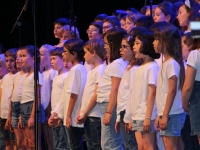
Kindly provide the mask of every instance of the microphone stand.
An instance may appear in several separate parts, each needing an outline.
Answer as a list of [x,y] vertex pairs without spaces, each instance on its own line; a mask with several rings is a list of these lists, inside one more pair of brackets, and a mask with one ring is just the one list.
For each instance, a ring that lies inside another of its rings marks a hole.
[[33,17],[34,39],[34,57],[35,55],[34,60],[34,85],[35,101],[35,125],[34,123],[35,129],[35,150],[38,150],[38,112],[39,114],[38,105],[38,95],[39,93],[40,95],[40,91],[38,94],[38,87],[39,82],[38,73],[38,53],[37,48],[36,31],[36,1],[34,0],[32,0],[32,5]]
[[27,7],[27,0],[26,0],[24,5],[18,17],[17,18],[17,19],[14,24],[10,33],[11,34],[12,34],[15,28],[19,27],[19,48],[21,45],[21,29],[20,28],[22,24],[19,20],[24,10],[25,11]]

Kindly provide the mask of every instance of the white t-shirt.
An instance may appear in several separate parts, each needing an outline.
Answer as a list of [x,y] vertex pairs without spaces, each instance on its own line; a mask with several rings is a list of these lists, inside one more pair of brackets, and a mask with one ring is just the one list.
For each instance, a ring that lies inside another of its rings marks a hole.
[[158,111],[158,116],[162,116],[166,103],[167,96],[169,88],[168,85],[169,87],[168,81],[169,83],[169,78],[175,75],[178,78],[176,94],[174,100],[173,104],[169,113],[169,115],[175,114],[179,114],[183,112],[182,105],[182,99],[181,90],[179,87],[180,81],[179,77],[180,71],[180,67],[178,63],[172,58],[170,58],[170,59],[165,62],[164,62],[159,71],[157,87],[156,96],[156,103]]
[[9,73],[5,75],[2,80],[1,85],[2,92],[1,101],[1,118],[6,119],[8,116],[8,112],[10,104],[13,87],[13,84],[14,78],[16,74],[11,74]]
[[162,63],[164,60],[165,59],[163,54],[160,54],[160,58],[156,59],[155,60],[159,66],[160,68],[162,64]]
[[[34,73],[30,74],[30,75],[25,77],[23,81],[22,88],[22,97],[21,104],[22,104],[33,101],[35,100],[34,87]],[[44,80],[43,82],[43,78],[40,72],[38,72],[39,81],[39,85],[41,85],[42,87]]]
[[[100,65],[92,70],[88,72],[87,79],[87,80],[84,91],[82,100],[81,109],[81,115],[84,112],[88,105],[91,99],[94,94],[94,92],[96,84],[98,84],[102,75],[103,75],[103,73],[106,67],[103,63],[102,65]],[[99,105],[97,104],[90,112],[88,115],[89,116],[97,117],[101,117],[101,111]]]
[[197,70],[195,78],[196,81],[200,81],[200,50],[195,50],[191,51],[188,57],[187,61],[187,65],[191,66],[192,67]]
[[66,117],[69,105],[71,94],[72,93],[78,95],[73,111],[71,116],[72,122],[72,126],[75,127],[83,127],[83,123],[82,125],[77,124],[76,121],[75,121],[81,106],[82,97],[86,81],[87,77],[87,72],[84,65],[80,64],[73,66],[69,72],[69,73],[65,82],[62,95],[61,100],[59,104],[58,115],[61,119],[62,117],[63,119],[62,114],[64,112],[64,125],[66,125]]
[[42,74],[44,81],[44,83],[41,89],[41,101],[42,105],[44,108],[45,110],[49,104],[51,97],[51,92],[52,88],[51,90],[52,84],[51,86],[53,78],[57,75],[57,71],[56,71],[52,69],[51,69],[47,71],[44,71]]
[[26,73],[21,75],[21,72],[18,72],[14,78],[13,89],[11,100],[13,102],[20,102],[22,98],[22,84],[24,79],[27,74]]
[[[133,79],[133,86],[131,96],[131,110],[132,120],[144,120],[146,116],[147,102],[148,95],[149,93],[148,89],[148,85],[152,84],[156,86],[157,86],[157,78],[159,70],[159,68],[158,64],[154,61],[149,63],[148,63],[139,67],[135,71]],[[156,105],[154,103],[154,107],[152,112],[151,119],[152,120],[156,119],[157,113]]]
[[104,72],[102,77],[99,82],[98,86],[97,95],[97,101],[98,103],[107,102],[109,101],[109,98],[112,86],[112,82],[110,81],[112,81],[111,77],[115,77],[122,78],[122,74],[123,75],[126,68],[128,64],[128,61],[124,61],[122,58],[118,58],[120,59],[117,59],[111,63],[107,65],[107,66]]
[[51,108],[52,112],[56,112],[57,114],[58,105],[61,99],[62,93],[64,86],[65,81],[69,73],[68,71],[64,73],[56,76],[54,77],[52,86],[51,101]]
[[134,66],[128,70],[128,66],[123,75],[119,86],[117,100],[117,117],[116,121],[119,122],[120,120],[120,112],[126,109],[127,102],[130,101],[131,90],[133,85],[133,78],[135,71],[138,67],[139,66]]

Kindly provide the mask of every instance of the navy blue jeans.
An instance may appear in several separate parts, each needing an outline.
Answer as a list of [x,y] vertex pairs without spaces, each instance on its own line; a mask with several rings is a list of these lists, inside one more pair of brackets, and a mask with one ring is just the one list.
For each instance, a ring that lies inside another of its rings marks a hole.
[[83,128],[73,127],[71,125],[71,129],[68,129],[65,125],[65,130],[67,138],[67,150],[84,150],[83,147],[83,133],[84,129]]
[[136,140],[134,131],[130,131],[129,133],[125,131],[125,124],[123,120],[124,119],[125,111],[126,110],[120,112],[120,131],[122,134],[123,141],[124,143],[123,142],[124,146],[124,150],[137,150],[138,148]]
[[86,139],[87,149],[90,150],[101,150],[101,118],[97,117],[87,117],[85,122],[84,124],[84,128]]
[[190,135],[191,131],[190,120],[190,116],[188,115],[186,115],[186,117],[184,125],[181,131],[181,137],[183,141],[184,145],[184,150],[200,150],[200,145],[198,144],[198,140],[196,135],[194,136],[192,136]]
[[67,138],[66,135],[65,131],[65,127],[61,121],[61,124],[57,127],[52,128],[53,136],[53,140],[54,150],[59,150],[63,149],[63,150],[67,148],[66,143]]

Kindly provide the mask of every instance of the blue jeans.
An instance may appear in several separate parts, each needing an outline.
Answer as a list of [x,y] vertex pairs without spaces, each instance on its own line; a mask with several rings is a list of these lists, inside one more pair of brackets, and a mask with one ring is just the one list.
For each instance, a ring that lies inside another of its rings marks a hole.
[[189,114],[190,114],[191,130],[191,135],[195,135],[200,134],[200,110],[199,112],[200,108],[200,81],[194,81],[194,85],[191,96],[190,97],[190,101],[189,99],[190,105]]
[[125,111],[126,110],[120,112],[120,131],[122,134],[123,141],[124,143],[124,149],[127,150],[137,150],[138,148],[136,140],[134,131],[130,131],[129,133],[125,131],[125,124],[123,120],[124,119]]
[[84,128],[86,139],[87,149],[90,150],[101,150],[101,118],[97,117],[87,117],[85,122],[84,124]]
[[[5,150],[5,141],[1,139],[0,140],[0,150]],[[0,134],[3,134],[1,132],[0,130]]]
[[20,102],[11,102],[12,110],[11,114],[12,116],[12,127],[14,128],[18,128],[18,122],[20,115]]
[[65,130],[67,138],[66,145],[67,143],[67,150],[84,150],[83,147],[83,133],[84,129],[83,128],[73,127],[71,125],[71,129],[66,129],[68,128],[64,126],[65,128]]
[[107,102],[103,103],[99,103],[99,105],[101,109],[102,113],[101,122],[102,129],[101,130],[101,145],[103,150],[123,150],[122,139],[122,137],[120,133],[116,133],[115,129],[116,117],[116,107],[114,108],[112,116],[110,121],[110,125],[107,126],[103,124],[103,119],[106,113],[107,108],[108,104]]
[[24,127],[28,125],[27,124],[31,114],[33,105],[33,101],[29,102],[21,104],[20,112],[21,118],[21,122]]
[[67,138],[66,135],[65,131],[65,127],[62,122],[58,127],[52,128],[53,138],[53,140],[54,150],[63,150],[67,148],[66,143]]
[[191,131],[190,120],[190,116],[188,115],[186,115],[186,117],[184,125],[181,131],[181,137],[183,141],[184,145],[184,150],[200,150],[200,145],[198,144],[198,140],[196,135],[194,136],[192,136],[190,135]]

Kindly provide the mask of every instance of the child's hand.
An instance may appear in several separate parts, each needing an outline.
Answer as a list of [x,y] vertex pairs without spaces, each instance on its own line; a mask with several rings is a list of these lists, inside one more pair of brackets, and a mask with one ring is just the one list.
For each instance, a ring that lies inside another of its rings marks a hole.
[[167,125],[168,119],[169,119],[167,115],[163,115],[161,120],[160,121],[160,129],[162,130],[166,130],[167,129]]
[[48,124],[50,127],[54,127],[55,126],[55,122],[53,118],[52,120],[51,116],[48,120]]
[[132,129],[132,121],[131,121],[128,123],[123,122],[125,123],[125,132],[129,133]]
[[77,117],[76,120],[77,123],[79,124],[83,124],[84,123],[86,119],[86,115],[85,114],[81,114],[83,115]]
[[155,121],[154,124],[155,129],[158,131],[160,130],[159,125],[159,117],[157,116]]
[[182,103],[182,107],[186,113],[189,113],[189,103],[185,102],[187,103]]
[[71,117],[67,117],[66,120],[66,127],[69,129],[71,129],[72,122]]
[[18,129],[21,131],[24,131],[24,126],[23,126],[21,121],[21,117],[19,117],[18,125]]
[[103,124],[107,126],[110,125],[110,120],[112,116],[112,114],[106,113],[103,120]]
[[11,129],[10,128],[10,126],[9,122],[10,118],[7,118],[4,128],[7,130]]
[[30,117],[28,121],[28,126],[29,130],[30,130],[34,128],[34,117]]
[[120,124],[121,123],[117,122],[115,124],[115,129],[116,133],[119,133],[120,131]]
[[143,124],[143,130],[144,132],[148,132],[151,131],[151,120],[150,119],[146,119],[145,117]]

